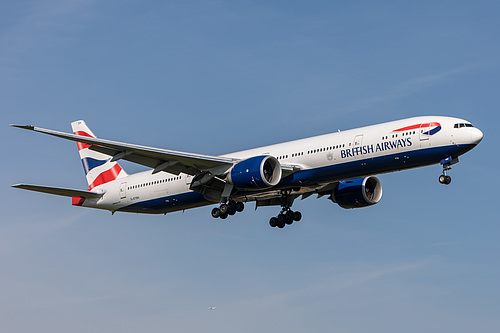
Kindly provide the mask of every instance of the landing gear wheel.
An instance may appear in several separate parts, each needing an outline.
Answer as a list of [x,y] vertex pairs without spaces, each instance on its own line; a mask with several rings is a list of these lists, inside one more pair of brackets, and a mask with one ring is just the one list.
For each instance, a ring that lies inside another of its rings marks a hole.
[[293,212],[291,210],[287,211],[284,215],[285,215],[285,223],[289,225],[291,225],[293,222]]
[[278,223],[278,219],[276,217],[272,217],[269,222],[270,226],[274,228],[275,227],[277,227]]
[[219,209],[220,209],[221,216],[222,215],[227,214],[229,209],[228,205],[223,203],[224,204],[221,204]]
[[217,218],[219,218],[221,215],[220,209],[218,208],[214,208],[211,213],[212,217]]
[[284,228],[286,223],[286,216],[284,214],[280,213],[277,218],[278,224],[277,222],[277,227],[280,228]]
[[447,175],[443,175],[439,176],[439,181],[441,184],[448,185],[451,183],[451,177]]
[[236,214],[237,210],[237,203],[235,201],[231,200],[230,200],[227,205],[228,209],[228,214],[232,216],[232,215]]
[[228,217],[228,213],[227,212],[225,213],[220,215],[221,220],[222,219],[226,219]]
[[302,216],[302,215],[299,211],[295,211],[293,214],[293,220],[298,222],[299,221],[301,220]]
[[244,209],[244,204],[241,202],[237,202],[236,205],[236,211],[238,212],[242,212]]
[[229,211],[233,211],[236,212],[236,202],[232,200],[231,200],[227,203]]

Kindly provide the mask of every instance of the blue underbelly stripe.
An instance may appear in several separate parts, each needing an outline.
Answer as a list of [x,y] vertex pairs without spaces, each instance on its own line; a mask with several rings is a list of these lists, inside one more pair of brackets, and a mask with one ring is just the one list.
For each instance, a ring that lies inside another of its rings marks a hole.
[[119,209],[119,211],[141,213],[163,213],[177,211],[204,205],[211,203],[205,199],[203,195],[197,192],[191,191],[174,195],[157,198],[136,203]]

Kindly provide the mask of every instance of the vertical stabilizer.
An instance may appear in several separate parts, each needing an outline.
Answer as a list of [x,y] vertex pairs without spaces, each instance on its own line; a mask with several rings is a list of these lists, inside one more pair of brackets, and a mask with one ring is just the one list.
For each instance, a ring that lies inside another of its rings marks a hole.
[[[121,168],[117,162],[111,162],[111,157],[109,156],[89,149],[90,145],[81,142],[77,142],[79,153],[90,189],[111,181],[128,176],[126,172]],[[73,134],[95,138],[95,136],[87,126],[83,120],[79,120],[71,123]]]

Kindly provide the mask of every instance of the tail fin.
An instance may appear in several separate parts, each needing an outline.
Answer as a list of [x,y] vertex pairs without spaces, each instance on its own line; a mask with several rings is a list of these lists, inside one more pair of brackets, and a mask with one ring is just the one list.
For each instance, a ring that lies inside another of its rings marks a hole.
[[[79,142],[78,141],[77,144],[80,156],[86,176],[88,184],[90,189],[108,182],[121,178],[126,177],[127,173],[121,168],[117,162],[111,162],[111,157],[109,156],[89,149],[90,145]],[[82,119],[71,123],[74,134],[96,138]]]

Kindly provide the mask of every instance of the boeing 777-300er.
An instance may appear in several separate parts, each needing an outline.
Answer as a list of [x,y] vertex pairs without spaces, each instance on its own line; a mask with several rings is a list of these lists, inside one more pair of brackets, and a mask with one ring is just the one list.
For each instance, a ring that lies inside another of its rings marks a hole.
[[[124,143],[97,138],[82,120],[72,123],[73,134],[31,126],[11,125],[17,127],[58,137],[76,142],[89,186],[89,190],[83,190],[25,184],[12,185],[17,188],[70,197],[73,205],[121,212],[162,214],[210,205],[218,205],[211,211],[212,217],[224,219],[244,209],[244,203],[255,201],[257,206],[281,206],[281,212],[269,221],[270,226],[281,228],[301,219],[302,214],[291,209],[294,200],[301,196],[303,200],[311,195],[326,196],[341,207],[349,209],[369,206],[378,203],[382,196],[381,182],[374,175],[441,163],[443,170],[438,180],[442,184],[450,184],[452,178],[447,174],[452,165],[458,162],[458,157],[475,147],[483,139],[483,133],[466,120],[440,116],[424,116],[411,118],[242,151],[220,156],[211,156]],[[153,169],[129,175],[117,164],[118,160],[126,160]]]

